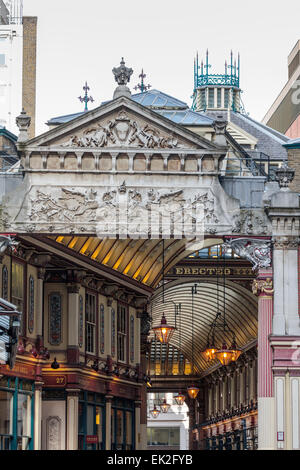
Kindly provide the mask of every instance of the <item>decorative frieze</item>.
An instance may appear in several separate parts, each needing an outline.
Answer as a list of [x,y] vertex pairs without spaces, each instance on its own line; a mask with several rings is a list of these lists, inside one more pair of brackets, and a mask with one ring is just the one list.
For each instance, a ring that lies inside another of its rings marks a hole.
[[34,330],[34,319],[35,299],[35,284],[34,279],[31,275],[29,278],[29,293],[28,312],[28,330],[30,334],[32,334]]
[[113,307],[111,310],[111,356],[114,357],[115,357],[116,349],[115,343],[116,339],[116,315],[115,310]]
[[105,350],[105,312],[104,305],[102,304],[100,304],[100,354],[104,354]]
[[60,293],[54,292],[49,295],[49,343],[54,346],[59,345],[62,341],[62,298]]
[[82,295],[79,295],[79,300],[78,298],[79,306],[79,312],[78,323],[79,321],[78,328],[78,341],[80,349],[83,345],[84,329],[84,325],[83,306],[83,299]]

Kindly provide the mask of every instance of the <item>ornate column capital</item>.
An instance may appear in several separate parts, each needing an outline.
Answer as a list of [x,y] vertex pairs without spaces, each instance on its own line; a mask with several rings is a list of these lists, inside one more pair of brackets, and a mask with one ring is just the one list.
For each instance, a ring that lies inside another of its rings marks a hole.
[[68,294],[78,294],[80,290],[80,285],[76,284],[72,284],[67,286],[67,290]]
[[45,268],[41,267],[37,270],[38,279],[43,280],[45,280],[45,276],[46,272]]
[[265,279],[255,279],[252,284],[252,288],[253,294],[260,296],[261,295],[266,295],[268,296],[273,295],[274,291],[273,285],[273,281],[270,277]]
[[273,240],[273,246],[274,250],[297,250],[300,243],[300,239],[299,237],[287,236],[283,236],[279,237],[274,237]]

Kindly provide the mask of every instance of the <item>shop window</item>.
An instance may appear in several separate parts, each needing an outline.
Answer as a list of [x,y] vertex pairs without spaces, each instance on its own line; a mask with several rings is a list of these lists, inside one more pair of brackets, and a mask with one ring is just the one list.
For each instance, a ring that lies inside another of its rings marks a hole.
[[[12,262],[12,268],[11,291],[12,293],[11,302],[16,306],[18,311],[22,313],[24,312],[23,306],[24,292],[24,267],[21,263]],[[23,335],[25,334],[24,327],[24,318],[22,318],[20,330],[20,334]]]
[[78,430],[79,434],[78,439],[78,448],[81,450],[100,450],[105,448],[105,403],[104,398],[101,394],[83,392],[79,399]]
[[85,348],[86,352],[94,354],[96,351],[95,341],[96,335],[95,336],[96,330],[96,299],[95,295],[86,294],[85,317],[86,321],[85,322],[85,337],[86,341],[85,344]]
[[128,400],[114,400],[112,405],[111,416],[111,444],[112,450],[134,450],[134,434],[135,430],[134,421],[134,403]]
[[4,66],[6,65],[6,61],[5,54],[0,54],[0,66]]
[[118,361],[126,361],[126,351],[127,321],[127,309],[126,307],[122,305],[118,305],[117,320],[117,353]]
[[34,412],[33,400],[34,388],[33,383],[15,378],[8,378],[0,382],[0,450],[33,450],[33,434]]
[[178,427],[169,428],[155,427],[148,427],[147,430],[147,438],[148,446],[164,446],[180,448],[180,428]]

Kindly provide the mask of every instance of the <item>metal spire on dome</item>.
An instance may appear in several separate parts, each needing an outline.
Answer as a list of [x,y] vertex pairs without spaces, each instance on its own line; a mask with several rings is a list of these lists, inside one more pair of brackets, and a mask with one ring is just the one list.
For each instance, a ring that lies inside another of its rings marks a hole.
[[137,84],[134,88],[135,90],[139,90],[138,89],[143,93],[151,88],[151,86],[150,84],[146,85],[144,84],[144,80],[146,77],[146,73],[145,75],[142,68],[141,75],[140,73],[139,77],[141,80],[141,82]]
[[85,87],[84,85],[83,89],[85,92],[85,93],[84,97],[79,96],[78,98],[80,101],[85,103],[85,106],[84,111],[88,111],[88,109],[87,105],[89,101],[92,102],[94,102],[94,100],[92,96],[88,96],[88,92],[90,89],[86,81],[85,83]]

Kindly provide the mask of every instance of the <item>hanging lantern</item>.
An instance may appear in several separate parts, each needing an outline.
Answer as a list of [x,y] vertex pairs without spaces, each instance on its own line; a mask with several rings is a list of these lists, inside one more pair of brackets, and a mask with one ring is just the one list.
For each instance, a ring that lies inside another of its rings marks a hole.
[[237,349],[235,338],[233,341],[230,349],[233,351],[233,355],[232,360],[234,362],[239,358],[242,353],[242,350],[238,348]]
[[157,418],[160,412],[160,410],[156,408],[156,406],[155,404],[153,410],[150,410],[150,412],[153,418]]
[[164,313],[163,313],[160,325],[157,327],[153,327],[153,330],[157,339],[162,343],[165,344],[169,342],[176,328],[169,325],[168,326]]
[[185,400],[185,394],[184,396],[181,392],[176,396],[175,395],[174,399],[176,403],[178,406],[182,406],[184,404]]
[[235,355],[235,351],[227,348],[227,344],[224,342],[221,349],[217,350],[216,352],[216,356],[221,363],[222,365],[226,366],[235,359],[233,359]]
[[171,405],[166,402],[166,399],[164,399],[162,404],[160,404],[160,408],[162,413],[167,413]]
[[191,399],[195,399],[196,398],[198,394],[200,389],[194,385],[191,386],[187,388],[187,392],[189,396]]
[[211,346],[208,342],[206,348],[203,352],[203,354],[208,363],[209,362],[214,359],[215,359],[216,355],[215,354],[217,350],[218,349],[211,344]]

